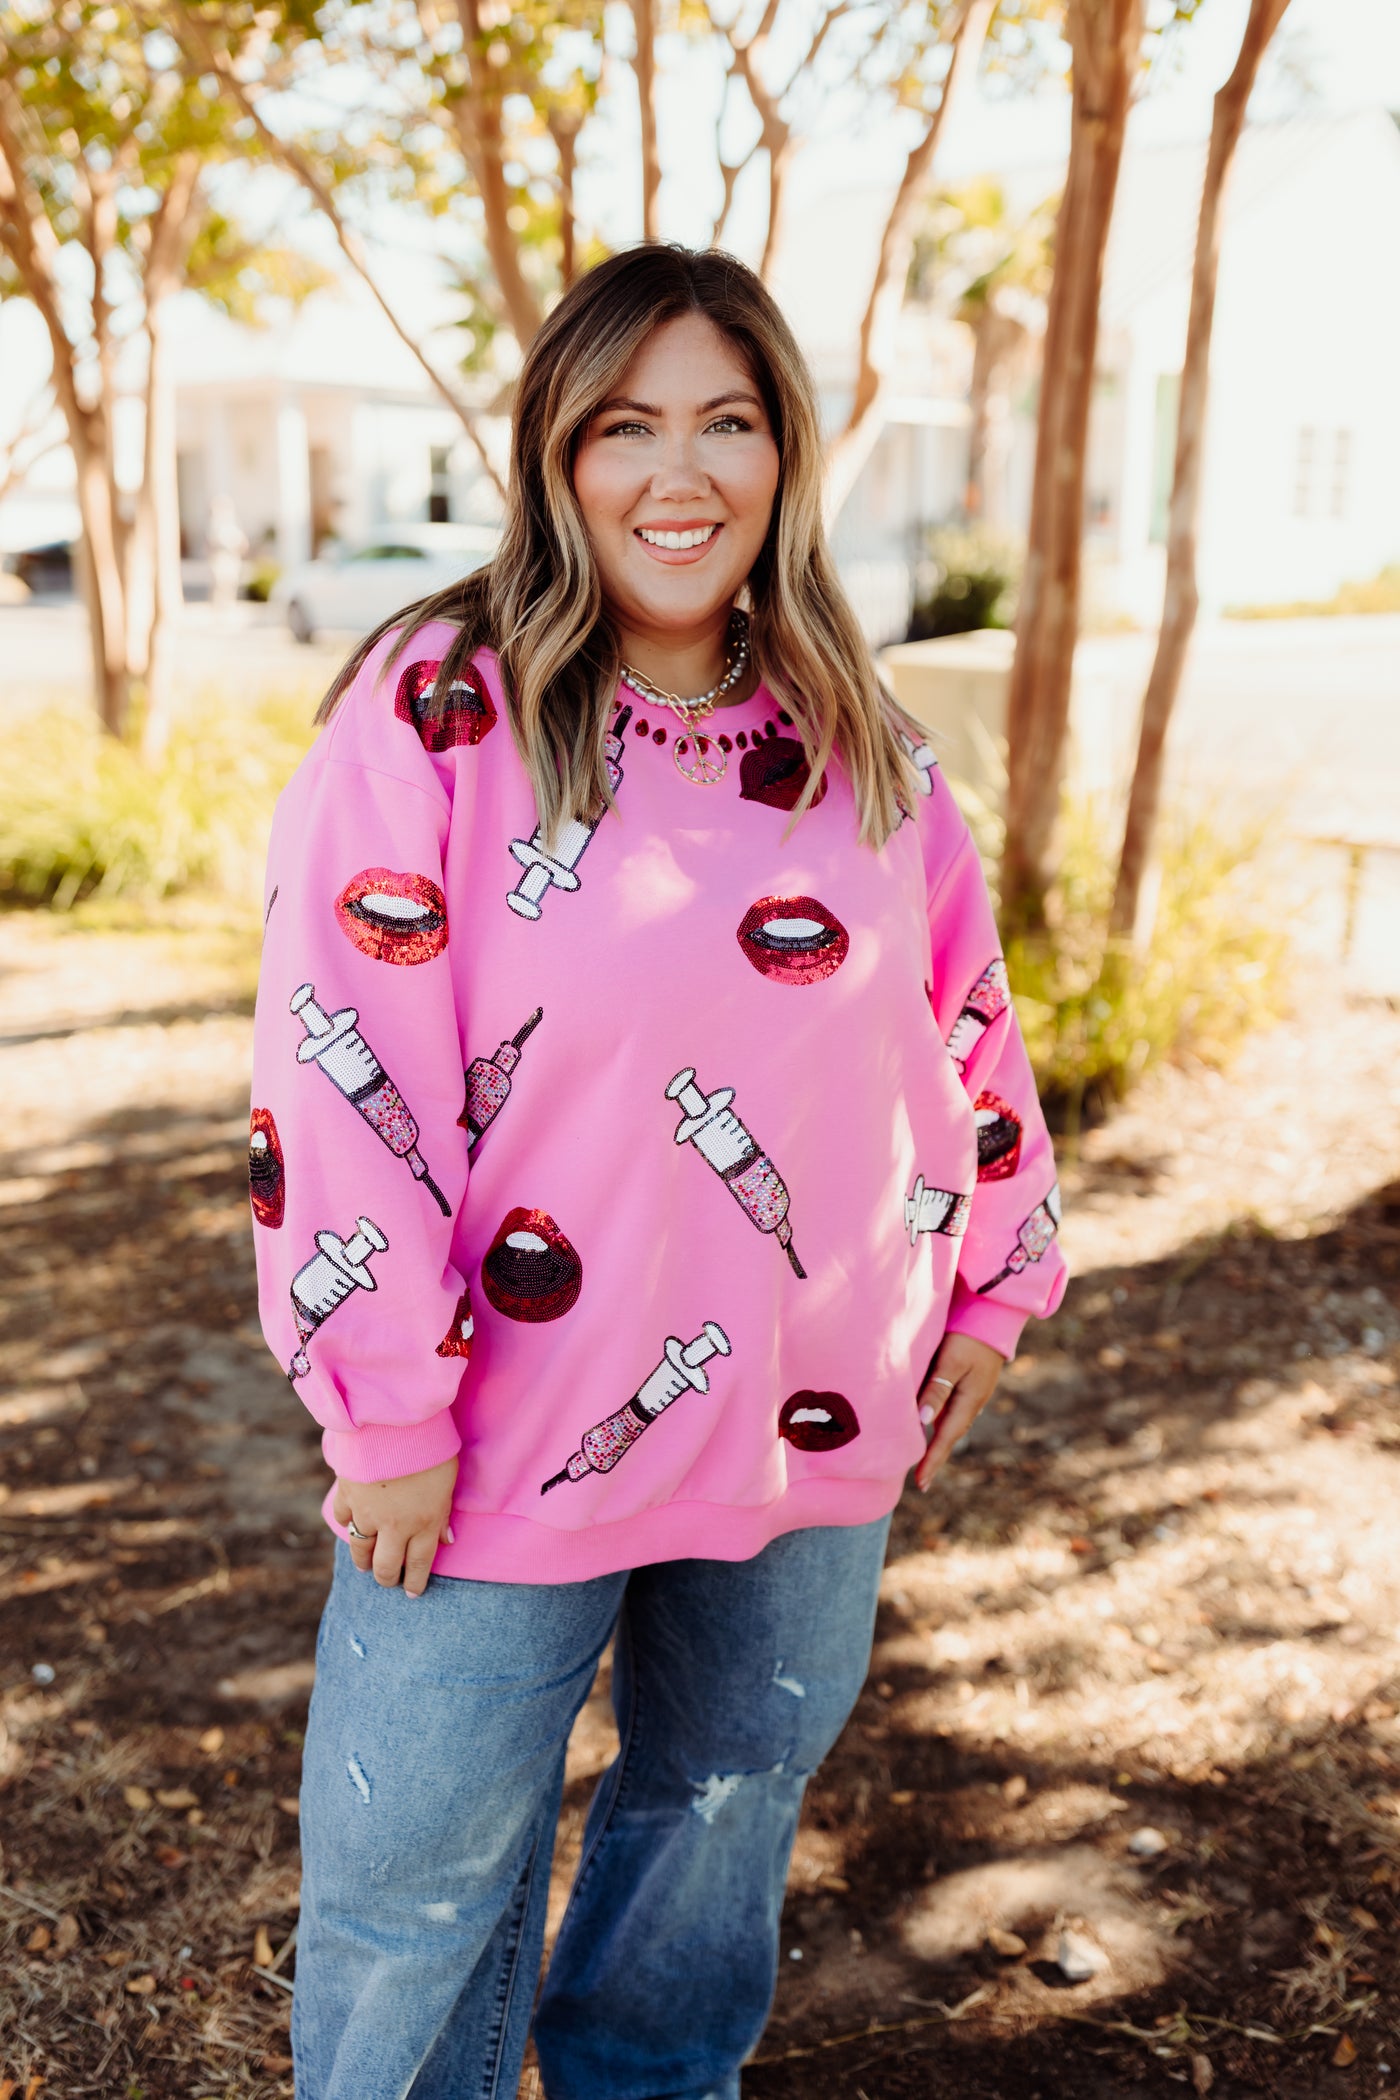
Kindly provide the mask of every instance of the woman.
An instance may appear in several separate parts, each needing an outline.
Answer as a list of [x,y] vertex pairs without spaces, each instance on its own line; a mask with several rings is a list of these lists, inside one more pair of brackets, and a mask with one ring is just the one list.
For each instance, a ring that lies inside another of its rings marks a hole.
[[266,1336],[324,1433],[337,1566],[320,1633],[302,1793],[304,1876],[293,2037],[302,2100],[513,2096],[530,2020],[567,1735],[610,1636],[621,1750],[591,1805],[581,1865],[534,2023],[548,2100],[734,2100],[773,1993],[781,1896],[804,1784],[837,1735],[864,1679],[889,1516],[911,1463],[925,1487],[992,1391],[1024,1321],[1059,1301],[1054,1174],[975,852],[930,753],[883,697],[822,541],[817,410],[798,346],[759,280],[731,258],[650,245],[611,258],[571,288],[533,342],[519,380],[506,530],[491,567],[381,627],[355,654],[322,709],[328,726],[279,804],[258,1018],[251,1163]]

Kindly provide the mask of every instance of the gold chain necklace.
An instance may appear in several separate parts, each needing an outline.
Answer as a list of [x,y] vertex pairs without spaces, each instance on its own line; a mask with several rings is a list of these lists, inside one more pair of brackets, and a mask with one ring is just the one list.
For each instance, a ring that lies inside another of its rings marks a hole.
[[716,785],[726,774],[727,754],[714,738],[699,734],[697,725],[711,717],[720,698],[738,682],[749,662],[748,618],[737,612],[731,618],[732,643],[721,679],[706,692],[691,699],[663,690],[625,662],[621,667],[621,677],[642,698],[671,709],[688,733],[673,744],[673,760],[683,777],[697,785]]

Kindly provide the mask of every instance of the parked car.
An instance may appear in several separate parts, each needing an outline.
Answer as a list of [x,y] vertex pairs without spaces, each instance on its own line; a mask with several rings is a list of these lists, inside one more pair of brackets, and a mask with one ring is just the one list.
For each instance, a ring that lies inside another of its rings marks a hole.
[[19,550],[5,555],[3,565],[5,572],[15,576],[35,595],[71,592],[75,585],[73,549],[67,542],[56,542],[47,545]]
[[282,610],[293,636],[307,644],[323,629],[341,629],[364,633],[402,608],[441,589],[483,565],[493,555],[500,537],[497,527],[417,523],[383,528],[380,536],[360,546],[330,548],[316,558],[287,569],[272,586],[267,601]]

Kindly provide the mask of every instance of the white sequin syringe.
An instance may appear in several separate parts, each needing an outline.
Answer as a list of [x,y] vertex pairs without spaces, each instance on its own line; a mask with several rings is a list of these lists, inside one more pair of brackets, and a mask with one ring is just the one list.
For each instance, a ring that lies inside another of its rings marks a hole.
[[719,1176],[756,1228],[777,1238],[797,1276],[805,1280],[806,1274],[795,1252],[788,1217],[790,1194],[776,1167],[730,1107],[735,1089],[726,1086],[707,1096],[696,1083],[695,1068],[684,1068],[667,1084],[665,1097],[678,1103],[685,1114],[674,1135],[678,1145],[690,1142]]
[[350,1006],[330,1015],[315,1001],[313,984],[305,983],[292,994],[289,1011],[301,1018],[308,1033],[296,1048],[299,1063],[315,1062],[395,1156],[402,1158],[436,1202],[443,1215],[451,1217],[451,1204],[432,1178],[418,1148],[419,1128],[393,1081],[357,1027],[358,1011]]
[[[511,839],[509,850],[526,871],[505,901],[517,915],[532,921],[541,917],[542,900],[552,885],[566,891],[578,890],[581,880],[575,871],[601,820],[601,816],[587,821],[571,818],[560,826],[549,851],[543,826],[537,826],[530,840]],[[605,739],[605,765],[611,789],[615,793],[622,778],[623,733],[631,716],[631,706],[622,708]]]
[[710,1380],[702,1367],[714,1354],[729,1355],[732,1347],[723,1329],[715,1321],[707,1321],[700,1335],[685,1345],[674,1335],[667,1339],[661,1361],[623,1408],[585,1432],[564,1468],[541,1485],[541,1495],[568,1481],[578,1481],[591,1472],[608,1473],[648,1427],[688,1389],[707,1394]]
[[915,1245],[920,1233],[937,1234],[959,1239],[965,1234],[971,1213],[972,1196],[925,1185],[921,1173],[904,1199],[904,1214],[911,1245]]
[[377,1286],[367,1264],[370,1254],[387,1250],[388,1239],[371,1218],[358,1217],[356,1233],[343,1239],[330,1229],[316,1233],[317,1252],[292,1277],[290,1293],[299,1345],[288,1366],[288,1377],[293,1383],[311,1369],[305,1346],[328,1317],[357,1289],[373,1292]]

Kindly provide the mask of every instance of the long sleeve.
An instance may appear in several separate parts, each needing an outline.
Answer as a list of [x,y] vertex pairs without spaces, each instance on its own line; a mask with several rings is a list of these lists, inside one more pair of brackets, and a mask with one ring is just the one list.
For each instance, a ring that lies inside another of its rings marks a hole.
[[355,758],[354,712],[392,707],[373,658],[343,705],[353,722],[326,731],[278,802],[269,857],[267,924],[255,1022],[250,1167],[262,1326],[268,1343],[323,1433],[323,1454],[335,1472],[360,1480],[400,1477],[454,1456],[461,1442],[452,1412],[470,1344],[470,1302],[451,1249],[468,1177],[467,1133],[461,1128],[463,1061],[450,962],[443,868],[451,809],[446,787],[411,730],[389,746],[385,768]]
[[1052,1147],[1008,987],[1006,968],[978,855],[945,781],[937,774],[932,785],[933,814],[945,851],[929,895],[933,1006],[940,1033],[972,1103],[977,1129],[978,1172],[968,1228],[963,1239],[946,1329],[980,1338],[1010,1359],[1027,1317],[1047,1317],[1062,1299],[1068,1274],[1056,1237],[1061,1209]]

